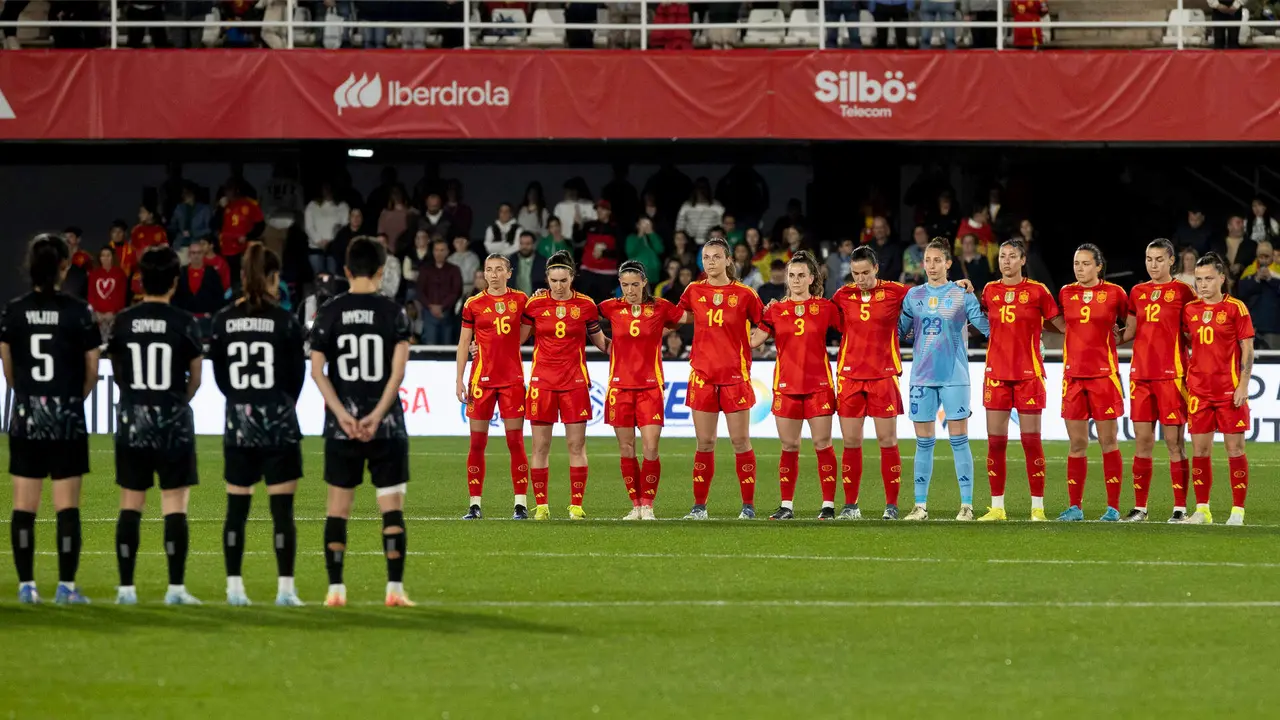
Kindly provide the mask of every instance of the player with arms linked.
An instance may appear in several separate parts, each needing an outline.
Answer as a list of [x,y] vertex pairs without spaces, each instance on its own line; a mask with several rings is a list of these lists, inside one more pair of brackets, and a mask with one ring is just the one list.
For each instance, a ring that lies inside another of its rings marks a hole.
[[1184,522],[1191,524],[1209,524],[1213,522],[1209,504],[1212,481],[1212,452],[1214,432],[1223,433],[1230,474],[1232,509],[1226,525],[1244,525],[1244,509],[1249,480],[1244,434],[1251,426],[1248,402],[1248,390],[1254,358],[1253,338],[1255,333],[1249,313],[1243,302],[1224,293],[1228,265],[1220,255],[1210,252],[1197,261],[1195,272],[1197,299],[1187,303],[1183,310],[1182,325],[1190,340],[1190,360],[1187,374],[1189,422],[1192,444],[1192,479],[1197,507]]
[[585,345],[588,340],[603,352],[608,352],[607,341],[598,324],[598,308],[588,296],[573,291],[572,284],[576,274],[571,253],[563,250],[549,257],[546,268],[549,290],[536,292],[526,306],[522,321],[521,342],[532,336],[535,340],[530,375],[530,385],[525,402],[526,416],[532,425],[533,451],[530,466],[535,499],[535,520],[550,519],[548,499],[549,459],[553,423],[564,423],[566,444],[569,454],[571,492],[568,510],[570,519],[579,520],[586,518],[582,505],[588,477],[588,462],[585,450],[586,422],[591,418],[590,384],[585,356]]
[[[463,306],[457,356],[456,396],[465,406],[470,428],[470,444],[467,457],[467,474],[469,509],[464,520],[482,519],[481,499],[485,476],[485,456],[490,424],[496,406],[502,418],[510,457],[510,466],[515,506],[513,519],[523,520],[528,518],[526,497],[529,479],[529,464],[524,443],[525,381],[522,365],[520,319],[529,300],[525,293],[508,287],[512,272],[508,257],[495,254],[487,257],[483,268],[487,289],[469,298]],[[469,379],[465,380],[468,352],[474,341],[475,351]]]
[[245,533],[254,485],[265,478],[273,524],[273,545],[276,554],[278,574],[277,606],[303,606],[295,591],[294,575],[297,541],[294,519],[294,496],[302,470],[301,435],[295,410],[305,377],[303,330],[295,316],[278,305],[280,259],[274,252],[257,242],[249,244],[242,261],[242,298],[214,315],[209,352],[217,385],[226,397],[224,462],[227,491],[227,510],[223,536],[228,605],[249,606],[241,574],[245,543]]
[[763,307],[758,295],[749,287],[737,281],[728,246],[724,239],[712,238],[703,245],[702,256],[707,279],[691,283],[682,295],[679,305],[685,312],[685,320],[694,324],[694,340],[689,362],[691,370],[685,403],[692,411],[696,438],[696,450],[693,472],[694,505],[684,519],[707,520],[706,504],[715,471],[715,452],[719,414],[723,412],[734,452],[742,502],[739,519],[755,519],[754,502],[756,459],[749,437],[750,411],[756,402],[750,372],[752,358],[750,346],[751,326],[761,324]]
[[1004,501],[1006,482],[1006,455],[1011,412],[1017,411],[1021,446],[1024,452],[1032,506],[1030,520],[1047,521],[1044,510],[1045,458],[1041,437],[1042,415],[1046,402],[1045,373],[1041,347],[1042,330],[1062,331],[1059,309],[1048,287],[1023,276],[1027,250],[1021,242],[1010,240],[999,246],[998,259],[1001,278],[986,285],[982,292],[982,302],[988,317],[990,332],[985,371],[983,402],[987,417],[988,439],[987,473],[992,497],[990,510],[979,521],[1002,521],[1007,519]]
[[1155,425],[1160,422],[1169,455],[1174,507],[1169,523],[1185,520],[1189,468],[1186,456],[1184,435],[1187,416],[1185,378],[1188,359],[1186,346],[1183,341],[1181,319],[1185,305],[1196,298],[1195,290],[1184,283],[1173,279],[1171,273],[1176,253],[1170,240],[1158,239],[1147,245],[1145,261],[1151,280],[1134,286],[1129,294],[1130,312],[1121,342],[1134,342],[1129,381],[1130,414],[1135,434],[1135,452],[1132,468],[1136,507],[1123,519],[1128,523],[1147,520],[1147,502],[1152,474],[1152,452],[1155,442]]
[[[599,307],[600,317],[609,323],[611,331],[609,386],[606,404],[606,423],[614,427],[618,442],[623,480],[633,506],[623,520],[654,520],[653,505],[660,480],[661,468],[658,447],[665,416],[664,382],[661,347],[664,334],[681,322],[684,312],[677,306],[652,294],[643,264],[634,260],[625,262],[619,268],[619,282],[622,298],[604,300]],[[641,435],[643,463],[636,459],[636,427]]]
[[137,603],[134,578],[146,492],[159,480],[169,581],[165,604],[196,605],[200,602],[186,591],[184,581],[189,542],[187,511],[190,489],[198,483],[193,417],[190,401],[200,386],[203,348],[200,328],[194,316],[170,304],[181,270],[177,254],[165,244],[145,250],[138,262],[143,291],[142,301],[118,314],[107,349],[120,395],[117,410],[115,453],[117,483],[121,488],[121,510],[115,535],[120,582],[116,603],[130,605]]
[[11,518],[11,539],[19,583],[18,598],[21,603],[39,603],[34,574],[36,517],[46,476],[51,479],[55,511],[59,580],[54,601],[59,604],[88,604],[75,585],[81,547],[80,498],[83,475],[89,471],[89,445],[83,403],[96,384],[100,339],[98,328],[86,303],[57,290],[71,263],[68,246],[62,238],[48,233],[36,237],[29,246],[27,264],[33,290],[7,303],[0,321],[0,348],[7,385],[14,393],[9,428],[9,470],[12,476],[14,507]]
[[329,485],[324,533],[324,547],[329,583],[325,606],[340,607],[347,603],[343,575],[348,523],[356,489],[361,484],[367,465],[383,521],[382,537],[388,577],[385,601],[388,607],[413,606],[402,586],[407,549],[403,504],[409,478],[407,433],[399,393],[409,353],[410,326],[403,308],[378,293],[386,258],[385,248],[369,238],[357,238],[348,245],[345,268],[351,290],[335,297],[318,310],[311,332],[311,374],[325,401],[325,481]]

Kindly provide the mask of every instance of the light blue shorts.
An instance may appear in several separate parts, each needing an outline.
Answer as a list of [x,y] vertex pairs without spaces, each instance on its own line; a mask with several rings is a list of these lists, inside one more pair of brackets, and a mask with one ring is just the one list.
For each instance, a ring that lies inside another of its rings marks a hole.
[[966,385],[954,385],[952,386],[911,386],[909,392],[909,417],[912,422],[931,423],[937,421],[939,407],[945,408],[945,419],[949,421],[964,420],[971,416],[970,386]]

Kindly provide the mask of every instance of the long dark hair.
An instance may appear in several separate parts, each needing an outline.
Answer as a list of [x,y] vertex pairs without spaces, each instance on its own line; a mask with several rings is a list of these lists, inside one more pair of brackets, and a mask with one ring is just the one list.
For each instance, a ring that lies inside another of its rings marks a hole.
[[1099,280],[1103,279],[1102,274],[1105,270],[1105,260],[1101,249],[1096,245],[1092,243],[1084,243],[1077,247],[1076,252],[1087,252],[1091,254],[1099,268]]
[[28,246],[27,265],[28,273],[33,290],[41,294],[50,295],[54,294],[61,282],[63,265],[70,257],[69,247],[62,237],[51,233],[43,233],[35,237]]
[[650,303],[654,301],[654,296],[648,281],[647,273],[643,264],[635,260],[629,260],[622,263],[618,270],[619,277],[625,273],[634,273],[639,275],[644,282],[642,293],[642,302],[646,304]]
[[787,265],[801,264],[807,267],[814,278],[809,287],[809,294],[815,298],[822,297],[826,278],[825,266],[819,264],[813,254],[808,251],[802,250],[795,253]]
[[571,280],[576,277],[577,270],[574,261],[572,253],[566,250],[562,250],[555,253],[548,258],[546,265],[546,270],[548,273],[552,270],[557,268],[566,269],[570,272]]
[[259,242],[252,242],[245,250],[242,267],[242,280],[245,303],[252,312],[258,313],[276,302],[269,279],[281,271],[281,263],[277,254]]
[[529,194],[536,191],[535,207],[541,222],[541,215],[546,208],[545,197],[541,183],[537,181],[533,181],[527,186],[521,202],[521,208],[527,208],[529,200]]

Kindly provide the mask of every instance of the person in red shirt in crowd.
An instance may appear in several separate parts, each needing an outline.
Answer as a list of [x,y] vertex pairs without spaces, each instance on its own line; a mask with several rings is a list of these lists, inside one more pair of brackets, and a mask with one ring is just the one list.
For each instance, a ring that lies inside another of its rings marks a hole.
[[64,230],[64,239],[67,243],[71,254],[70,259],[71,263],[77,267],[81,268],[88,272],[93,269],[94,262],[92,256],[81,247],[83,232],[79,227],[71,226]]
[[173,304],[193,314],[200,320],[202,328],[206,329],[208,321],[226,302],[226,288],[219,273],[205,262],[205,253],[208,249],[208,242],[193,242],[189,249],[189,262],[184,275],[179,278],[178,287],[173,300]]
[[601,200],[596,203],[597,218],[586,223],[580,230],[583,245],[581,267],[582,274],[579,280],[580,289],[598,303],[612,296],[617,280],[619,260],[618,229],[611,217],[612,209],[608,200]]
[[959,256],[962,252],[961,242],[965,235],[972,234],[976,237],[978,242],[977,249],[979,254],[987,257],[989,264],[994,268],[999,250],[1000,241],[996,236],[990,222],[989,208],[985,203],[976,206],[970,216],[961,221],[954,241],[953,254]]
[[649,31],[649,44],[652,49],[689,50],[693,48],[692,34],[690,30],[686,28],[665,30],[660,28],[665,24],[687,25],[692,23],[688,2],[661,2],[654,12],[652,24],[658,27]]
[[[1049,12],[1047,4],[1044,0],[1013,0],[1010,4],[1011,15],[1014,22],[1030,22],[1039,23],[1043,21]],[[1043,30],[1039,27],[1015,27],[1013,31],[1013,47],[1018,48],[1038,49],[1044,45]]]
[[131,276],[136,265],[138,255],[129,239],[129,227],[123,220],[116,219],[112,224],[109,233],[109,245],[115,256],[115,265],[120,268],[126,276]]
[[1121,452],[1118,447],[1118,421],[1124,414],[1124,395],[1118,371],[1116,347],[1116,324],[1125,324],[1129,301],[1122,287],[1102,279],[1104,260],[1100,248],[1088,242],[1077,249],[1073,260],[1077,282],[1064,286],[1059,293],[1059,304],[1062,309],[1061,319],[1054,322],[1064,324],[1062,416],[1066,423],[1070,443],[1067,464],[1067,479],[1070,505],[1057,519],[1068,521],[1083,520],[1082,504],[1088,469],[1089,420],[1094,421],[1102,456],[1108,510],[1098,519],[1108,522],[1121,520],[1118,509],[1123,472]]
[[739,519],[755,519],[754,498],[756,471],[756,457],[749,438],[750,412],[756,401],[750,374],[752,357],[750,345],[751,326],[761,324],[764,307],[755,291],[735,279],[727,241],[712,237],[701,248],[706,279],[688,284],[678,304],[685,312],[684,320],[693,322],[694,329],[690,364],[691,370],[685,402],[692,412],[697,441],[693,472],[694,505],[684,519],[704,520],[708,517],[706,505],[715,470],[715,452],[719,414],[723,412],[734,452],[742,502]]
[[220,219],[214,221],[219,234],[218,247],[219,254],[224,258],[230,270],[229,277],[234,282],[238,282],[240,261],[248,241],[261,235],[264,223],[264,216],[257,202],[250,198],[242,195],[239,183],[233,181],[228,184],[220,201],[222,205]]
[[907,287],[900,283],[878,279],[879,265],[871,244],[854,249],[850,267],[853,282],[844,286],[831,299],[843,318],[842,340],[837,369],[840,379],[838,406],[843,441],[842,476],[846,504],[840,517],[855,519],[862,517],[858,505],[862,468],[862,443],[865,419],[872,418],[880,451],[881,474],[887,500],[882,519],[895,520],[899,517],[897,504],[901,483],[901,461],[897,437],[897,417],[904,412],[898,378],[902,371],[898,340],[898,322]]
[[752,347],[760,347],[769,336],[774,336],[777,350],[773,389],[774,399],[772,410],[777,425],[782,451],[779,467],[781,506],[770,518],[775,520],[792,519],[795,487],[799,472],[799,453],[803,424],[808,421],[817,459],[822,500],[819,520],[835,519],[834,500],[839,469],[832,444],[832,418],[838,404],[825,340],[829,331],[843,328],[843,317],[835,305],[823,297],[823,270],[808,251],[800,251],[787,264],[788,297],[766,308],[762,322],[751,334]]
[[522,321],[521,344],[531,335],[534,339],[534,351],[526,400],[526,417],[532,425],[533,451],[530,466],[535,498],[535,520],[550,520],[548,497],[549,456],[553,424],[558,421],[564,424],[571,486],[570,520],[586,519],[582,504],[589,473],[585,448],[586,424],[591,417],[590,383],[585,356],[585,345],[588,340],[603,352],[608,353],[608,343],[599,325],[597,305],[587,296],[573,291],[572,284],[576,273],[570,252],[560,251],[549,257],[547,265],[548,290],[539,290],[527,303]]
[[[609,323],[611,330],[609,384],[606,405],[606,423],[614,428],[618,441],[623,480],[633,507],[623,520],[654,520],[653,506],[661,475],[658,447],[665,416],[664,378],[661,352],[664,335],[682,321],[685,312],[674,304],[653,296],[643,264],[634,260],[623,263],[618,273],[622,298],[604,300],[599,307],[600,318]],[[638,426],[642,442],[643,464],[636,459],[636,430]]]
[[[189,265],[191,264],[190,258],[197,252],[203,259],[203,263],[217,273],[221,282],[223,289],[229,293],[231,286],[231,270],[226,260],[212,252],[212,246],[207,238],[195,238],[189,247],[188,253]],[[196,244],[201,246],[199,250],[195,250]]]
[[157,222],[155,214],[147,205],[141,205],[139,211],[139,221],[130,232],[130,242],[136,254],[140,256],[146,249],[155,246],[168,244],[167,230]]
[[[510,261],[503,255],[491,255],[485,260],[483,273],[486,289],[468,299],[463,305],[457,355],[456,395],[465,406],[470,429],[470,445],[467,458],[467,479],[470,502],[465,519],[482,519],[481,499],[485,477],[485,455],[490,423],[494,416],[496,406],[502,417],[510,459],[510,466],[515,505],[513,519],[526,521],[529,465],[524,442],[525,380],[520,349],[522,332],[518,329],[529,298],[525,294],[508,286],[512,273]],[[473,341],[476,347],[469,378],[464,381],[469,349]]]
[[1232,507],[1227,526],[1244,525],[1244,509],[1249,480],[1249,472],[1244,433],[1253,428],[1247,399],[1254,358],[1253,338],[1256,333],[1244,302],[1224,294],[1228,267],[1227,261],[1217,253],[1208,252],[1197,261],[1195,271],[1197,299],[1186,304],[1182,316],[1182,329],[1190,339],[1190,357],[1187,376],[1189,423],[1192,442],[1192,476],[1197,506],[1195,511],[1185,522],[1191,524],[1211,524],[1210,495],[1212,484],[1212,450],[1215,431],[1223,434],[1230,475]]
[[104,247],[99,252],[99,266],[88,272],[88,301],[104,337],[109,337],[111,328],[115,315],[125,308],[128,280],[123,270],[115,265],[115,255],[110,247]]
[[992,500],[988,513],[977,519],[982,522],[1007,520],[1004,502],[1008,433],[1011,411],[1017,410],[1021,446],[1024,452],[1032,506],[1030,520],[1047,521],[1044,511],[1045,457],[1041,438],[1042,414],[1046,402],[1045,373],[1041,349],[1042,330],[1061,315],[1051,292],[1044,284],[1025,278],[1026,249],[1020,240],[1003,242],[998,254],[1001,279],[987,284],[982,291],[982,305],[986,310],[990,327],[983,395],[988,431],[988,455],[986,463]]
[[1188,356],[1181,329],[1182,309],[1197,296],[1190,286],[1171,277],[1176,251],[1168,239],[1157,239],[1146,247],[1146,267],[1152,280],[1134,286],[1129,295],[1129,315],[1121,343],[1134,341],[1129,380],[1130,415],[1135,433],[1135,452],[1132,468],[1136,507],[1123,520],[1138,523],[1147,518],[1147,502],[1152,472],[1152,453],[1155,442],[1155,425],[1160,422],[1169,455],[1174,507],[1170,522],[1180,522],[1186,518],[1186,503],[1189,474],[1184,437],[1187,412],[1184,382]]

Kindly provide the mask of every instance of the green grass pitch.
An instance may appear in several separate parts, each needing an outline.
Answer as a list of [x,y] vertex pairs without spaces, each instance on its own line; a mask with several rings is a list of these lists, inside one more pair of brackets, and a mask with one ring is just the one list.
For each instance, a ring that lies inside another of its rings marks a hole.
[[[255,495],[245,572],[252,608],[226,608],[220,534],[224,503],[219,437],[200,438],[201,480],[191,499],[192,545],[187,585],[208,606],[166,609],[158,493],[149,504],[138,571],[140,607],[113,607],[116,573],[112,544],[117,503],[109,438],[97,436],[84,500],[85,550],[79,582],[96,604],[83,608],[18,607],[8,560],[0,605],[0,718],[298,717],[511,718],[976,717],[1275,717],[1280,697],[1275,667],[1280,645],[1280,492],[1276,488],[1280,446],[1251,445],[1252,484],[1246,528],[1222,528],[1230,506],[1225,460],[1217,449],[1214,527],[1167,526],[1171,497],[1163,448],[1157,448],[1149,524],[1002,524],[736,521],[738,490],[728,443],[721,443],[710,511],[721,522],[567,522],[567,457],[558,439],[552,462],[552,523],[511,523],[506,449],[499,436],[490,443],[484,522],[463,523],[465,438],[413,439],[407,589],[419,608],[382,608],[385,571],[373,494],[366,484],[358,496],[347,564],[349,608],[323,609],[321,442],[307,440],[306,477],[299,494],[299,592],[309,607],[291,610],[274,608],[275,568],[265,493]],[[590,439],[593,466],[585,506],[593,521],[619,518],[628,506],[611,440]],[[692,440],[665,440],[657,515],[676,519],[689,509]],[[930,508],[935,518],[953,518],[958,500],[949,446],[938,446]],[[45,504],[38,529],[37,577],[47,604],[56,583],[52,512]],[[777,442],[759,441],[758,509],[763,517],[777,506]],[[1046,443],[1049,460],[1047,511],[1054,517],[1065,505],[1065,443]],[[1010,444],[1009,512],[1020,520],[1030,512],[1020,447]],[[883,502],[875,444],[866,445],[861,507],[877,518]],[[803,519],[815,516],[819,498],[812,452],[806,443],[796,508]],[[1096,446],[1084,508],[1091,519],[1105,509]],[[989,493],[980,475],[974,503],[982,513]],[[911,442],[903,442],[904,479],[909,478]],[[910,508],[912,487],[906,480],[901,505]],[[975,442],[976,463],[981,469],[986,446]],[[1132,491],[1126,482],[1121,510],[1131,507]]]

